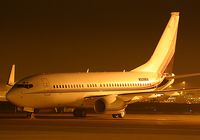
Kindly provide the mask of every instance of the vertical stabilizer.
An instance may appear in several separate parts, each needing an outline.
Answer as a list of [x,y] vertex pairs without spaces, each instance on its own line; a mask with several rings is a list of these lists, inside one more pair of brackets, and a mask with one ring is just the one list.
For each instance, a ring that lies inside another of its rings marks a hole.
[[15,64],[13,64],[11,68],[10,75],[9,76],[8,83],[7,84],[11,86],[13,86],[15,82]]
[[136,72],[150,72],[157,73],[162,75],[165,72],[167,72],[168,66],[172,63],[174,54],[175,52],[176,43],[178,27],[179,17],[179,12],[172,12],[171,15],[171,17],[163,33],[155,50],[153,54],[149,60],[144,64],[133,70],[131,71]]

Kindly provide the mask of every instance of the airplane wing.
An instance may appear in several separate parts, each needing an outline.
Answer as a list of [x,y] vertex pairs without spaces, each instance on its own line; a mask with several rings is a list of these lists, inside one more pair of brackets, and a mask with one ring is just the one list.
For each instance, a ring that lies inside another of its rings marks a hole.
[[175,79],[187,78],[192,77],[196,77],[200,76],[200,73],[191,73],[191,74],[177,75],[173,75],[175,74],[168,76],[166,76],[167,81],[168,80]]
[[[182,88],[180,88],[178,89],[159,90],[149,91],[135,92],[125,93],[117,94],[113,93],[112,95],[107,95],[89,96],[84,98],[83,106],[89,107],[93,106],[95,102],[99,99],[108,97],[109,96],[114,96],[118,98],[116,99],[122,100],[126,105],[141,101],[156,98],[158,98],[162,96],[169,96],[169,97],[175,94],[178,96],[180,95],[184,93],[193,92],[200,92],[200,88],[186,88],[188,89]],[[179,95],[177,95],[178,93]]]
[[128,93],[117,95],[124,101],[129,103],[127,104],[129,104],[140,101],[147,99],[151,99],[156,98],[163,96],[169,96],[169,97],[175,94],[177,95],[175,96],[178,96],[184,93],[195,92],[199,92],[200,90],[200,88],[190,88],[184,89],[186,88],[180,88],[182,89],[177,89],[161,90],[150,91],[144,92],[132,93]]
[[7,100],[5,95],[0,95],[0,102],[6,102]]
[[[172,85],[172,87],[169,87],[165,89],[163,89],[151,91],[128,93],[123,93],[118,95],[118,97],[129,104],[136,102],[142,101],[145,100],[158,98],[164,96],[168,97],[175,96],[179,96],[184,95],[189,93],[195,95],[195,94],[200,95],[200,85],[199,85],[195,87],[190,85],[190,87],[185,87],[182,84],[180,88],[180,83],[176,84],[178,85]],[[172,75],[166,77],[167,80],[177,80],[189,78],[195,78],[200,77],[200,73],[190,73],[192,74],[176,75],[172,74]],[[185,80],[184,83],[185,85]]]
[[6,93],[8,89],[8,87],[4,84],[0,83],[0,102],[2,102],[7,101],[6,97]]

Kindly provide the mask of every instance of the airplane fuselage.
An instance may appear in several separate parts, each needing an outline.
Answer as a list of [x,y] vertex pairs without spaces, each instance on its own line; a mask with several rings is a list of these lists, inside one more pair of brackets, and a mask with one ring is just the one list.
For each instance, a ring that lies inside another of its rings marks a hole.
[[22,102],[22,104],[28,107],[39,108],[47,108],[59,106],[76,107],[81,107],[84,97],[95,96],[99,96],[112,94],[120,94],[133,93],[136,91],[141,91],[141,92],[153,90],[161,83],[164,78],[164,76],[161,80],[159,75],[152,73],[145,73],[123,72],[98,72],[94,73],[70,73],[48,74],[42,74],[35,76],[31,76],[20,81],[16,83],[16,85],[12,88],[15,88],[17,93],[14,99],[19,101],[15,103],[20,107]]

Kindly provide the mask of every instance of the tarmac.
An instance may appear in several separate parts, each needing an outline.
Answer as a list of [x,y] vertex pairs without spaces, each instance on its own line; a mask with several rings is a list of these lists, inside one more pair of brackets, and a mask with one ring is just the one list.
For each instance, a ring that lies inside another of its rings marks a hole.
[[106,139],[119,140],[132,139],[141,140],[146,139],[144,140],[158,139],[167,140],[171,139],[182,140],[190,139],[195,140],[200,139],[200,115],[185,115],[153,114],[126,114],[125,118],[121,119],[114,119],[109,115],[89,114],[88,117],[82,118],[76,118],[69,114],[36,114],[35,119],[29,120],[31,119],[26,118],[25,114],[15,113],[10,113],[8,114],[0,114],[0,139],[3,140],[47,140],[57,140],[62,139],[69,140],[73,139],[102,140]]

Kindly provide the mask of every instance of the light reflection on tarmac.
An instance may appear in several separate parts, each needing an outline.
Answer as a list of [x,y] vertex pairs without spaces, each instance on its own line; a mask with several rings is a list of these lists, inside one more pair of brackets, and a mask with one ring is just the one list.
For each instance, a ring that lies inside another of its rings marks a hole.
[[64,139],[68,140],[75,139],[88,139],[86,140],[95,139],[102,140],[107,139],[114,140],[137,139],[135,140],[144,139],[146,140],[157,139],[167,140],[176,139],[186,140],[191,139],[200,139],[200,115],[164,115],[152,114],[148,115],[142,114],[127,114],[124,119],[112,119],[110,115],[94,115],[92,114],[85,118],[75,118],[70,115],[62,114],[63,115],[49,114],[40,114],[36,116],[36,119],[30,120],[25,118],[21,115],[15,115],[11,117],[9,114],[6,119],[6,114],[0,114],[0,139],[3,140],[9,139],[18,140],[42,140],[46,139],[50,140],[57,139]]

